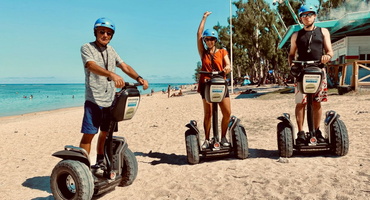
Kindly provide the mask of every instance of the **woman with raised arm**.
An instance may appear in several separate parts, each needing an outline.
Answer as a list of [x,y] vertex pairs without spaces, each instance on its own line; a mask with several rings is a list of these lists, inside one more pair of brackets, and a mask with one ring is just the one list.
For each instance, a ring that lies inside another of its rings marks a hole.
[[[216,30],[210,29],[206,29],[204,32],[204,28],[207,17],[212,13],[207,11],[204,14],[200,23],[197,34],[197,45],[199,54],[202,62],[202,66],[201,71],[206,71],[210,72],[215,71],[224,71],[225,76],[231,72],[230,61],[228,56],[228,52],[224,49],[217,49],[216,44],[218,40],[218,35]],[[205,83],[211,76],[204,74],[200,74],[199,82],[198,91],[201,95],[203,103],[204,113],[204,120],[205,140],[202,146],[202,149],[209,148],[210,131],[211,127],[212,109],[212,103],[208,103],[205,98]],[[223,116],[221,123],[221,145],[226,146],[230,146],[230,143],[227,141],[226,136],[229,121],[231,114],[231,109],[229,93],[228,88],[225,97],[219,104]]]

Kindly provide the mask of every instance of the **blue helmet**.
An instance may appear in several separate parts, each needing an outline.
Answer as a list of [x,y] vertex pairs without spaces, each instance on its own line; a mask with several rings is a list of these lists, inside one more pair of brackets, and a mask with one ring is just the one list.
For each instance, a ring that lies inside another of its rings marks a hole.
[[107,18],[102,17],[102,18],[97,19],[94,25],[94,30],[98,27],[106,27],[111,29],[111,31],[112,29],[114,34],[115,30],[115,26],[112,20],[111,20]]
[[307,12],[314,12],[316,15],[317,13],[315,6],[311,5],[303,5],[299,8],[298,12],[298,16],[300,16],[302,13]]
[[206,37],[213,37],[217,39],[218,41],[218,35],[217,31],[216,31],[212,29],[206,29],[203,33],[203,39]]

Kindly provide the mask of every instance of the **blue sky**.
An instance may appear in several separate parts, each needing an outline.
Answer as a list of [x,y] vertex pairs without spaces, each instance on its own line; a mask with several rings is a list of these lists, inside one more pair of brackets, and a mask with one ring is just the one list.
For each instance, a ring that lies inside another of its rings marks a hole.
[[[228,25],[229,9],[229,0],[189,0],[183,1],[173,0],[60,0],[14,0],[0,2],[0,18],[3,24],[0,28],[0,83],[84,83],[84,73],[80,53],[81,45],[95,40],[93,33],[93,24],[98,17],[106,17],[112,19],[116,25],[116,32],[110,44],[114,47],[124,61],[129,64],[143,77],[153,83],[188,83],[193,82],[192,76],[199,58],[196,47],[196,32],[204,11],[209,11],[213,12],[207,19],[206,28],[211,28],[218,23],[224,26]],[[119,75],[123,76],[128,81],[132,80],[118,70]]]

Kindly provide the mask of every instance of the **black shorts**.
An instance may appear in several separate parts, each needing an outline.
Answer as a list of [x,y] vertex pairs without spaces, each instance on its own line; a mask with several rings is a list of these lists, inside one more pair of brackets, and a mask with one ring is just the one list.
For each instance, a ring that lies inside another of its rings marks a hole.
[[[200,85],[199,83],[199,88],[202,99],[205,99],[205,83],[201,83]],[[230,97],[228,88],[226,85],[226,91],[225,98]]]

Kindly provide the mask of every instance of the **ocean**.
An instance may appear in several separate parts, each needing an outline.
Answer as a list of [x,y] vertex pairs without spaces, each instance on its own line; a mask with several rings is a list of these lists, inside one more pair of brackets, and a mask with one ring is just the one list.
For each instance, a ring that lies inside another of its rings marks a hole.
[[[18,115],[42,111],[56,110],[57,109],[73,107],[83,106],[85,99],[84,95],[85,91],[84,84],[0,84],[0,117]],[[176,89],[183,85],[191,85],[191,83],[150,83],[149,89],[144,90],[139,85],[138,89],[142,95],[149,94],[153,88],[155,93],[163,90],[161,89],[167,90],[168,85]]]

